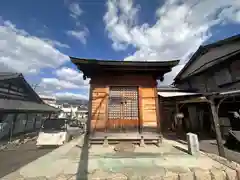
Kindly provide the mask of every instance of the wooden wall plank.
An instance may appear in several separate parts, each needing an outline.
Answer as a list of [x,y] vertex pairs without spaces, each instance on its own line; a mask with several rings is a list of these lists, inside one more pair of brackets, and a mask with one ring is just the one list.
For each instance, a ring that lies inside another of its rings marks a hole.
[[91,121],[92,129],[102,129],[106,128],[108,120],[108,100],[109,86],[138,86],[139,99],[139,119],[140,123],[144,126],[157,127],[157,121],[156,98],[156,82],[153,77],[149,76],[128,75],[124,75],[111,77],[102,75],[102,76],[91,78],[92,88],[92,114]]
[[143,116],[143,127],[149,126],[153,127],[157,127],[157,119],[156,102],[155,87],[142,87],[142,108],[141,108]]
[[143,117],[142,106],[142,88],[143,87],[139,86],[138,90],[138,94],[139,98],[138,96],[139,100],[138,98],[139,102],[138,101],[139,105],[139,113],[138,111],[139,115],[139,119],[140,127],[140,132],[142,132]]
[[97,131],[101,130],[105,128],[107,114],[106,116],[107,101],[108,97],[107,91],[107,87],[98,86],[97,84],[93,84],[92,97],[92,108],[91,125],[91,131]]

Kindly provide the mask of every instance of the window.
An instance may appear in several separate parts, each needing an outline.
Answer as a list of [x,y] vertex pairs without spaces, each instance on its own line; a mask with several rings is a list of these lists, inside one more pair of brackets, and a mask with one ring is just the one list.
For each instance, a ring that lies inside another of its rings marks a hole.
[[27,115],[25,113],[21,113],[17,115],[16,123],[15,124],[14,133],[17,133],[24,132],[25,127],[27,120]]
[[48,130],[62,130],[66,129],[66,121],[68,120],[64,119],[49,119],[45,121],[44,120],[43,129]]
[[240,61],[237,60],[233,62],[230,66],[231,71],[232,75],[234,81],[236,81],[240,80]]
[[5,83],[4,82],[3,87],[8,88],[10,87],[10,84],[9,83]]
[[14,114],[4,114],[0,120],[1,120],[0,123],[0,138],[7,135],[9,132],[12,126],[13,118],[14,118]]
[[220,71],[214,73],[214,77],[215,81],[218,86],[223,85],[229,83],[233,82],[232,81],[232,77],[228,69],[227,68],[223,68],[225,69],[221,69]]

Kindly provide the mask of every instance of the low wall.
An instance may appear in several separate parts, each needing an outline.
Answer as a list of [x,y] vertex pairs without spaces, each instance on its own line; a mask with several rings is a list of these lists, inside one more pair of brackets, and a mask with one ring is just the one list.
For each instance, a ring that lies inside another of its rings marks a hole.
[[16,114],[10,113],[12,114],[5,114],[1,120],[0,121],[0,140],[3,139],[7,139],[8,137],[13,136],[24,133],[35,131],[36,129],[40,129],[42,122],[42,117],[36,114],[29,114],[21,113],[17,114],[17,118],[16,119],[15,124],[13,124],[13,119],[14,119]]

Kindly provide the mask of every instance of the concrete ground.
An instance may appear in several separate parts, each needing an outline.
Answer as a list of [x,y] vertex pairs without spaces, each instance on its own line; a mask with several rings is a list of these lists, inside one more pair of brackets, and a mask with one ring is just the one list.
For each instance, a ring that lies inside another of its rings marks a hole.
[[12,173],[2,178],[3,180],[22,179],[20,180],[35,179],[41,180],[42,179],[76,180],[81,179],[85,180],[98,179],[147,179],[182,179],[186,180],[195,179],[199,177],[211,180],[212,176],[216,179],[222,178],[223,179],[236,179],[237,177],[236,171],[231,169],[201,153],[196,157],[190,155],[186,153],[186,146],[171,140],[164,140],[162,145],[158,147],[154,145],[148,145],[144,147],[134,146],[124,152],[115,152],[114,150],[115,146],[110,146],[104,147],[101,145],[95,145],[89,146],[88,139],[87,137],[82,136],[49,153],[42,157]]
[[[0,178],[10,173],[15,171],[31,162],[48,153],[56,149],[56,147],[50,146],[51,147],[37,148],[36,145],[36,139],[38,135],[38,131],[12,137],[12,139],[10,143],[5,139],[0,141]],[[68,129],[71,135],[75,138],[79,136],[79,135],[83,133],[83,130],[78,128],[70,128]]]
[[[203,138],[199,140],[200,150],[204,152],[211,153],[218,155],[218,152],[217,143],[215,139]],[[235,162],[240,163],[240,152],[235,151],[227,148],[226,146],[225,149],[225,154],[227,159]],[[185,135],[180,139],[176,138],[176,134],[174,132],[172,133],[164,134],[164,137],[167,139],[174,140],[181,143],[186,145],[187,143],[186,138],[185,140]],[[225,142],[226,141],[223,141],[223,145]]]
[[22,144],[18,143],[16,137],[14,141],[10,144],[8,144],[2,143],[0,153],[0,178],[10,173],[15,171],[25,165],[48,153],[52,151],[54,149],[53,147],[45,149],[37,149],[35,144],[36,144],[35,138],[32,139]]
[[[218,156],[218,151],[217,144],[216,140],[200,140],[200,149],[205,152],[217,154]],[[229,149],[225,147],[225,152],[226,158],[232,161],[234,161],[238,163],[240,163],[240,153],[236,151]]]

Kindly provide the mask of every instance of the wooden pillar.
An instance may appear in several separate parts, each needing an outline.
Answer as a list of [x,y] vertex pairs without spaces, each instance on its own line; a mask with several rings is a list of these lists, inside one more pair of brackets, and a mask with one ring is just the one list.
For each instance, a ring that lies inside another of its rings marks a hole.
[[87,134],[90,134],[91,128],[92,113],[92,95],[93,91],[91,81],[90,82],[89,96],[88,109],[88,118],[86,126],[87,124]]
[[161,117],[160,112],[159,101],[157,89],[157,84],[156,82],[155,93],[155,99],[156,109],[156,113],[157,127],[158,128],[157,131],[159,133],[161,133]]
[[210,104],[213,117],[213,121],[215,130],[217,143],[219,154],[220,156],[225,157],[224,147],[223,145],[221,133],[220,128],[219,122],[219,118],[217,112],[216,103],[215,105],[214,98],[212,97],[207,99],[209,99],[209,102]]
[[142,104],[142,88],[140,85],[138,88],[138,108],[139,122],[139,133],[141,134],[143,131],[143,118],[142,113],[143,109]]

